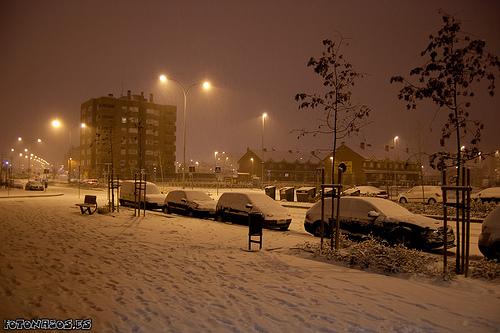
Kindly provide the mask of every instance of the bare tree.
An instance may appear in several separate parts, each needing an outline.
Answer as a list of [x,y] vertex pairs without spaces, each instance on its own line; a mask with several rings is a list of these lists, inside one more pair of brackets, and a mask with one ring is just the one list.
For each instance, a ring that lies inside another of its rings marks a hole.
[[313,68],[314,72],[322,78],[324,89],[321,93],[300,93],[296,94],[295,99],[299,104],[298,109],[309,109],[322,111],[322,118],[319,119],[319,125],[314,129],[298,129],[292,131],[299,133],[298,138],[307,135],[311,135],[315,136],[321,134],[332,135],[333,139],[332,146],[332,154],[333,158],[332,169],[332,183],[335,170],[335,153],[337,141],[359,131],[360,128],[366,125],[370,110],[366,105],[361,105],[353,104],[351,100],[352,90],[356,80],[363,77],[365,75],[354,70],[352,65],[345,58],[341,51],[342,47],[347,44],[341,36],[337,41],[327,40],[323,40],[323,45],[325,49],[322,53],[321,57],[317,59],[312,56],[306,65]]
[[[448,117],[441,130],[440,146],[445,147],[446,141],[454,136],[456,140],[456,149],[454,153],[444,151],[436,152],[430,156],[430,165],[440,169],[451,166],[457,166],[456,185],[459,185],[461,163],[477,156],[479,151],[477,145],[480,141],[484,126],[481,122],[471,119],[469,111],[471,101],[475,95],[472,88],[474,83],[478,83],[484,80],[488,81],[487,92],[493,97],[495,88],[495,74],[500,68],[499,58],[485,51],[486,44],[483,40],[472,39],[468,34],[461,32],[461,23],[448,14],[442,14],[443,25],[436,35],[429,35],[429,43],[421,55],[427,59],[422,66],[413,68],[410,72],[410,76],[416,76],[417,83],[413,83],[400,76],[393,76],[390,81],[404,84],[399,93],[398,98],[405,101],[408,110],[416,109],[417,102],[428,98],[440,108],[449,112]],[[463,148],[462,143],[468,139],[470,146]]]

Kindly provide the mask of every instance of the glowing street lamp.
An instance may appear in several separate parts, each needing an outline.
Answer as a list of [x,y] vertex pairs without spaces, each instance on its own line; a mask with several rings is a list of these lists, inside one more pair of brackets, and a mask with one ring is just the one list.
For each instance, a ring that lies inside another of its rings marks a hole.
[[159,76],[159,81],[164,84],[168,83],[168,81],[172,81],[176,83],[181,90],[183,94],[184,99],[183,108],[183,156],[182,173],[183,187],[185,187],[186,159],[186,118],[187,100],[187,96],[191,88],[198,85],[202,85],[203,90],[207,90],[211,89],[211,85],[209,81],[205,81],[203,82],[199,81],[192,84],[186,87],[178,81],[174,79],[170,78],[163,74]]
[[51,126],[55,128],[60,128],[62,124],[61,124],[60,120],[56,119],[55,119],[51,121]]

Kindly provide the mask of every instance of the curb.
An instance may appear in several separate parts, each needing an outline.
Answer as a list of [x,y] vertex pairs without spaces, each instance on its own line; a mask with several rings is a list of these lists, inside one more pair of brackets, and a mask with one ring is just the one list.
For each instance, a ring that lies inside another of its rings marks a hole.
[[18,195],[4,196],[0,196],[0,199],[19,198],[28,198],[47,197],[52,197],[65,195],[62,193],[56,193],[54,194],[49,194],[31,195]]
[[312,207],[312,206],[295,205],[287,204],[281,204],[281,206],[289,208],[295,208],[304,209],[308,209]]

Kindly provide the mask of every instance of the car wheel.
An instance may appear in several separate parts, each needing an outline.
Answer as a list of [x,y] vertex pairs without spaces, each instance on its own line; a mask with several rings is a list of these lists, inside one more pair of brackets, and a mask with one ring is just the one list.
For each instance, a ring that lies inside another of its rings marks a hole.
[[433,198],[429,198],[427,203],[430,204],[435,204],[437,202],[436,199]]
[[163,212],[166,214],[170,214],[170,210],[169,210],[168,206],[163,206]]
[[400,203],[406,204],[408,202],[406,198],[405,197],[401,197],[399,200],[399,204]]
[[402,245],[408,248],[412,246],[413,244],[413,236],[410,230],[406,228],[402,227],[398,227],[391,232],[390,235],[391,244],[394,245]]
[[187,215],[190,217],[193,217],[194,215],[194,213],[192,209],[188,209],[187,211]]
[[493,259],[500,260],[500,243],[498,240],[497,242],[493,244],[489,252],[489,256],[488,257],[489,259]]
[[[321,221],[316,221],[314,224],[314,236],[317,237],[321,237]],[[328,224],[326,223],[324,223],[323,237],[328,237],[329,234],[328,229]]]

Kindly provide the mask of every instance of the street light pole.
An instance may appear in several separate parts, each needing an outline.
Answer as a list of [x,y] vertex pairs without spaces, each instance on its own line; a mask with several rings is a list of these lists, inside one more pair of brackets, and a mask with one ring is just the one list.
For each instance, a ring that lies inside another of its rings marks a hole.
[[170,80],[176,83],[181,90],[183,94],[183,154],[182,173],[182,177],[183,189],[185,186],[185,177],[186,155],[186,139],[187,135],[186,122],[187,98],[190,89],[193,87],[201,84],[205,90],[210,89],[210,83],[207,81],[203,81],[205,82],[199,81],[194,83],[187,87],[187,89],[178,81],[172,78],[168,78],[164,75],[160,75],[159,80],[164,83]]
[[261,182],[263,185],[264,179],[264,138],[265,124],[265,120],[267,117],[267,113],[263,113],[262,116],[262,132],[261,151],[262,149],[261,157],[262,161],[261,159]]

